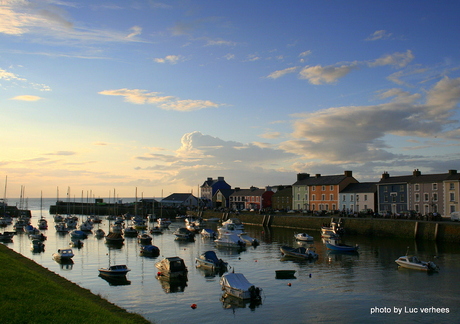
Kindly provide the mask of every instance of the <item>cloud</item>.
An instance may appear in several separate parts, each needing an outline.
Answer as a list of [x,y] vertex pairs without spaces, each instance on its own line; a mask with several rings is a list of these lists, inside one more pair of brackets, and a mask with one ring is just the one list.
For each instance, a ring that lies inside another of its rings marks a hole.
[[299,74],[301,79],[306,79],[312,84],[318,85],[326,83],[330,84],[335,82],[339,79],[345,76],[353,70],[358,68],[355,63],[350,65],[334,66],[330,65],[324,67],[319,65],[315,66],[307,66],[302,69]]
[[390,54],[383,56],[380,58],[368,63],[370,67],[372,67],[390,65],[401,68],[407,66],[414,58],[414,56],[411,50],[408,50],[404,53],[398,53]]
[[273,139],[278,138],[282,135],[281,134],[280,132],[267,132],[269,133],[265,133],[258,136],[264,138],[269,139]]
[[49,155],[66,156],[74,155],[77,153],[73,151],[55,151],[57,152],[46,153],[43,155]]
[[166,57],[162,58],[154,58],[154,61],[157,63],[166,63],[175,64],[184,59],[179,55],[167,55]]
[[236,46],[237,44],[236,42],[223,40],[208,40],[205,46]]
[[235,59],[235,55],[230,53],[227,54],[223,57],[228,60],[230,60]]
[[392,35],[392,33],[389,33],[385,30],[378,30],[365,39],[367,41],[373,41],[377,40],[386,39],[390,38]]
[[298,69],[298,67],[290,67],[292,68],[287,68],[283,70],[280,70],[273,72],[267,76],[267,78],[276,79],[290,73],[296,72]]
[[27,101],[37,101],[42,99],[44,98],[38,97],[40,96],[28,95],[21,95],[11,98],[10,100]]
[[160,108],[165,110],[186,111],[193,111],[208,108],[216,108],[222,105],[206,100],[182,100],[172,96],[160,96],[158,92],[148,92],[147,90],[135,89],[130,89],[122,88],[124,89],[112,90],[108,90],[100,91],[98,94],[114,96],[120,96],[124,97],[124,101],[126,102],[138,104],[155,104]]
[[129,29],[132,31],[132,32],[125,37],[129,38],[132,38],[136,36],[141,34],[142,32],[142,27],[138,26],[134,26]]
[[398,136],[435,137],[449,139],[458,139],[459,132],[454,132],[447,127],[456,121],[451,119],[460,101],[460,79],[450,79],[446,77],[433,86],[425,95],[425,103],[421,102],[422,94],[413,94],[397,89],[392,89],[380,94],[381,98],[392,98],[391,102],[372,106],[351,106],[325,109],[317,112],[294,115],[292,139],[281,143],[279,147],[285,151],[302,155],[308,159],[319,159],[327,162],[342,163],[382,161],[408,157],[393,153],[385,138],[389,135]]
[[0,79],[2,79],[8,81],[16,80],[21,81],[27,81],[26,79],[18,77],[14,73],[6,71],[7,70],[0,69]]

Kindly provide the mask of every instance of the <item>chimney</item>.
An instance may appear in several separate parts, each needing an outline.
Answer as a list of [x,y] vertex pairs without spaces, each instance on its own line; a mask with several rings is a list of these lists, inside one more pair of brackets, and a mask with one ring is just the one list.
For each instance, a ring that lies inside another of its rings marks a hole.
[[388,172],[384,171],[382,175],[381,179],[388,179],[390,176]]
[[450,170],[448,171],[449,175],[453,175],[457,174],[457,170]]
[[240,187],[235,187],[234,191],[235,189],[235,192],[240,191]]
[[212,181],[212,177],[208,177],[207,180],[208,181]]
[[297,181],[305,180],[306,179],[310,177],[311,176],[307,173],[298,173],[297,176]]
[[347,177],[352,177],[352,171],[344,171],[344,175]]
[[421,174],[422,173],[418,170],[420,169],[414,169],[413,174],[414,177],[420,176]]
[[317,178],[321,177],[321,174],[316,174],[315,177]]
[[218,181],[224,181],[224,177],[218,177]]

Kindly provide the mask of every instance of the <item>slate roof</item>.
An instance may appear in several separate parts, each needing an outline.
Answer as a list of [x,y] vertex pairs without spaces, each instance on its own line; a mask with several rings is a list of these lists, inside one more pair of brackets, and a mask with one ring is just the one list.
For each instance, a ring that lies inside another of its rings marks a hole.
[[185,201],[191,196],[194,196],[190,193],[174,193],[161,200],[166,201],[182,202]]
[[340,192],[343,193],[367,193],[371,192],[375,193],[377,190],[376,186],[376,182],[365,182],[361,183],[351,183]]
[[232,194],[230,195],[235,196],[262,196],[262,194],[267,190],[263,189],[242,189],[238,190],[234,190],[236,191]]
[[318,177],[314,176],[311,176],[305,179],[301,180],[299,180],[292,185],[298,185],[305,186],[326,185],[337,185],[339,184],[347,178],[347,176],[343,175],[332,175],[324,176],[322,175]]
[[454,173],[448,172],[450,173],[436,174],[429,174],[425,175],[421,174],[416,175],[412,174],[412,175],[397,176],[385,178],[381,179],[378,184],[402,183],[429,183],[442,182],[448,180],[460,180],[460,173]]

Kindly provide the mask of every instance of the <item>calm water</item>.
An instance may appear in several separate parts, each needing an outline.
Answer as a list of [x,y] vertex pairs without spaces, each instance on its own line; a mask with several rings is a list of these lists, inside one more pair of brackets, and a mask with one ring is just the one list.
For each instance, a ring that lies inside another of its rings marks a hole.
[[[161,253],[158,258],[139,257],[139,245],[136,238],[125,238],[125,244],[119,249],[109,249],[105,243],[91,235],[85,240],[84,248],[74,250],[74,265],[65,267],[52,260],[52,255],[57,249],[68,247],[70,235],[57,235],[52,217],[48,213],[49,205],[55,203],[55,199],[44,199],[43,208],[40,208],[40,199],[28,199],[28,208],[32,210],[32,225],[36,226],[41,214],[48,219],[49,229],[43,232],[48,238],[44,252],[38,254],[30,252],[30,241],[26,234],[17,235],[7,246],[56,273],[132,312],[136,312],[157,323],[305,323],[309,322],[330,323],[385,323],[392,322],[437,323],[452,323],[460,319],[460,247],[456,244],[380,239],[357,236],[346,236],[344,243],[360,245],[360,255],[331,254],[326,250],[318,232],[308,232],[316,238],[314,244],[320,257],[316,262],[284,260],[279,250],[280,245],[298,246],[293,237],[295,230],[273,228],[269,230],[254,226],[246,226],[247,233],[261,241],[259,246],[240,253],[229,250],[216,249],[211,241],[197,236],[196,242],[184,243],[175,241],[172,232],[184,222],[175,222],[161,235],[153,236],[153,244],[160,248]],[[195,267],[195,257],[207,250],[213,250],[237,272],[243,273],[250,282],[263,289],[263,300],[261,305],[254,307],[246,303],[224,302],[218,276],[210,276]],[[176,287],[163,284],[155,278],[157,271],[154,264],[163,258],[176,255],[184,259],[189,269],[188,281],[185,287]],[[405,253],[408,246],[423,260],[431,259],[441,268],[440,272],[431,275],[413,270],[398,270],[394,260]],[[127,264],[132,270],[128,275],[129,285],[112,285],[98,276],[98,267],[105,267],[109,264]],[[290,269],[296,270],[296,279],[283,280],[275,279],[275,270]],[[99,226],[108,232],[108,221],[104,220]],[[443,309],[449,313],[432,313]],[[429,314],[422,313],[423,308],[428,308]],[[10,199],[9,204],[14,205],[16,200]],[[191,308],[191,304],[197,304],[196,310]]]

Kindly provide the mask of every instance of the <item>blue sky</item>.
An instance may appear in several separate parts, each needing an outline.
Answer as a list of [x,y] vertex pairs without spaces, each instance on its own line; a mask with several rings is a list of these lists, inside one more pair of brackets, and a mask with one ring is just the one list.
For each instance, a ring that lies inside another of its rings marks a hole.
[[47,1],[3,0],[0,4],[0,107],[3,122],[0,130],[3,140],[0,162],[2,173],[8,177],[8,197],[19,196],[21,184],[27,197],[55,197],[57,186],[77,197],[88,192],[104,198],[115,189],[119,197],[132,197],[138,187],[138,195],[159,197],[174,192],[196,192],[207,177],[223,176],[230,185],[240,187],[293,184],[297,173],[341,174],[350,169],[359,181],[377,181],[384,170],[394,175],[411,173],[416,167],[424,173],[444,173],[451,169],[459,169],[460,44],[458,35],[460,3],[453,1],[194,1]]

